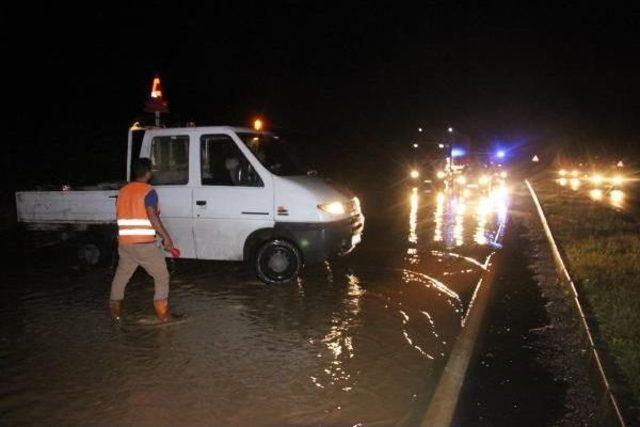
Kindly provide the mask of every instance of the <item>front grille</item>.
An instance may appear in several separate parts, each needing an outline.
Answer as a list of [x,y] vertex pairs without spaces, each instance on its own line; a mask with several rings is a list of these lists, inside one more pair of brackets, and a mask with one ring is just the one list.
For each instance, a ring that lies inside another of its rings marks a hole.
[[362,214],[360,203],[356,196],[346,203],[346,210],[350,217],[350,222],[352,234],[361,234],[364,227],[364,218]]

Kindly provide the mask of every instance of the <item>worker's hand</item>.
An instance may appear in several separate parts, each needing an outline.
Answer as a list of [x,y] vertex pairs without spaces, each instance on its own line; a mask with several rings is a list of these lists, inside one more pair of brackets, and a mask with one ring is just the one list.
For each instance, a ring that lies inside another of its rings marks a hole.
[[167,237],[163,239],[163,247],[165,251],[169,252],[175,247],[171,238],[167,236]]

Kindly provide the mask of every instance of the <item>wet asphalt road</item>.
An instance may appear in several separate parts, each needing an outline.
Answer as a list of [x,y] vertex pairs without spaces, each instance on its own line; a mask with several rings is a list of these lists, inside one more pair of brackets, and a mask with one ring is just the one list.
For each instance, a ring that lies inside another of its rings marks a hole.
[[[18,256],[7,271],[0,306],[0,379],[4,387],[0,395],[0,417],[5,425],[191,425],[238,426],[327,425],[331,426],[412,424],[419,419],[439,378],[450,349],[462,325],[488,255],[500,248],[499,238],[507,217],[507,194],[499,189],[488,195],[477,191],[467,195],[437,194],[404,188],[390,197],[373,196],[362,200],[367,218],[364,241],[354,254],[307,270],[298,282],[278,287],[264,286],[240,265],[226,263],[178,261],[173,267],[171,297],[173,309],[187,314],[183,322],[157,327],[140,324],[152,314],[152,281],[139,271],[127,289],[122,326],[116,328],[109,320],[106,305],[112,272],[109,268],[84,273],[62,264],[55,253],[34,259]],[[396,200],[388,210],[377,207],[381,200]]]

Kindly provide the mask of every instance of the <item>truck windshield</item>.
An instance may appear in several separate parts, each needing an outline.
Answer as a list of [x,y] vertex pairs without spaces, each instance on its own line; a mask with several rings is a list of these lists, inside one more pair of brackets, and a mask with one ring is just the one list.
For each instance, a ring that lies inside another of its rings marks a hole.
[[304,167],[298,157],[294,155],[291,149],[285,141],[274,135],[248,132],[239,132],[237,134],[256,157],[270,172],[280,176],[288,176],[303,175],[307,174],[308,168]]

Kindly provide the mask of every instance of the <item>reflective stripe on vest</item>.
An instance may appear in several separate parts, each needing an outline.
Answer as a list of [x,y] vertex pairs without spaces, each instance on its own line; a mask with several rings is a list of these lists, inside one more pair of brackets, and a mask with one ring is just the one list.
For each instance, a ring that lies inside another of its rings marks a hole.
[[147,226],[151,227],[152,226],[151,222],[147,219],[118,219],[117,222],[118,226]]
[[120,244],[130,244],[154,242],[156,233],[148,217],[144,199],[153,188],[148,184],[137,182],[131,182],[120,189],[116,203],[116,211],[118,230],[118,238]]
[[155,236],[156,233],[154,229],[120,229],[119,231],[119,235],[122,236]]

